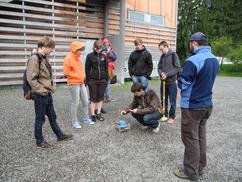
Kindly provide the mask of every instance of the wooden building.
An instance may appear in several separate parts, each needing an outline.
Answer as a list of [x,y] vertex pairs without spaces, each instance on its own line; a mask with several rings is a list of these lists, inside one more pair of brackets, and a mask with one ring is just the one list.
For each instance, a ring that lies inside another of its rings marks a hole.
[[176,48],[177,0],[82,0],[0,0],[0,85],[15,85],[22,84],[22,80],[23,72],[26,67],[26,62],[32,49],[36,48],[37,40],[44,35],[51,37],[56,43],[56,47],[50,58],[53,69],[55,82],[65,82],[66,80],[63,76],[63,63],[64,57],[69,53],[69,45],[73,40],[77,40],[84,42],[86,46],[85,54],[81,55],[84,62],[86,54],[92,51],[92,45],[94,40],[106,37],[110,39],[113,47],[118,54],[118,60],[115,62],[116,66],[116,72],[119,82],[123,82],[125,77],[129,77],[127,69],[127,62],[130,54],[134,49],[133,41],[137,38],[142,38],[147,49],[151,52],[154,63],[154,69],[152,75],[155,76],[157,71],[156,66],[160,56],[160,53],[157,46],[161,40],[165,40],[170,44],[172,49]]

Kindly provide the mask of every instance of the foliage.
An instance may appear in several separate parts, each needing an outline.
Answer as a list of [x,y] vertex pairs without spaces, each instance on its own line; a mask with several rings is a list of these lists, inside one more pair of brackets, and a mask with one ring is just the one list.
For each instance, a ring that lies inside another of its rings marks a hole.
[[[177,51],[182,61],[188,56],[187,44],[192,33],[199,31],[204,33],[208,36],[209,40],[213,45],[217,41],[221,43],[235,47],[241,45],[242,41],[242,30],[241,26],[242,12],[242,0],[228,0],[230,1],[222,0],[178,0],[178,22],[177,45]],[[218,50],[213,51],[218,52],[220,56],[226,54]],[[237,53],[234,53],[232,58],[236,57]],[[224,42],[227,38],[228,44]],[[220,45],[215,45],[214,49]],[[224,51],[227,53],[227,50]]]
[[[230,60],[232,62],[236,64],[240,64],[238,63],[242,64],[242,45],[239,46],[239,47],[232,50],[231,53],[230,52],[227,56]],[[242,65],[240,68],[241,72],[242,70]]]

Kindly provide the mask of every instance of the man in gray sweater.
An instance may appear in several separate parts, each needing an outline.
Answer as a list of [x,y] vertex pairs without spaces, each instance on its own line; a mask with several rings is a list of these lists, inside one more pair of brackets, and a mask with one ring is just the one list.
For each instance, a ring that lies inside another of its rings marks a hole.
[[[162,102],[163,94],[165,94],[165,116],[168,117],[168,123],[173,123],[175,118],[176,107],[177,89],[177,76],[179,72],[180,68],[180,65],[178,56],[175,52],[170,49],[168,43],[164,41],[163,41],[158,44],[159,49],[162,53],[160,60],[158,64],[158,71],[161,81],[160,92],[161,102],[163,106]],[[163,82],[165,82],[165,93],[163,93]],[[168,112],[168,98],[170,103],[170,109],[168,114]]]

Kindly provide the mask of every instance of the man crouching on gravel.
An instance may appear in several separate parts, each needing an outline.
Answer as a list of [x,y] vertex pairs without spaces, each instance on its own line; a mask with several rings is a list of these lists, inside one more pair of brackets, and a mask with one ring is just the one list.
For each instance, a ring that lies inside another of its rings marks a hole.
[[121,111],[120,114],[124,115],[130,112],[131,112],[132,116],[136,119],[143,125],[142,128],[147,130],[148,126],[152,128],[154,133],[158,133],[159,131],[160,124],[158,120],[162,117],[161,112],[160,114],[161,108],[161,107],[159,99],[157,95],[154,90],[150,89],[146,91],[144,91],[144,86],[140,83],[134,83],[131,88],[131,91],[134,95],[133,101],[126,109]]

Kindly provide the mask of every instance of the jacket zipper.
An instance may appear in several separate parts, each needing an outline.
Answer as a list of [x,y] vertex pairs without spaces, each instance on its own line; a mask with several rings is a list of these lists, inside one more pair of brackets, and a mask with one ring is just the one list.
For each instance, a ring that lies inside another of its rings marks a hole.
[[100,81],[100,76],[101,78],[100,73],[100,54],[98,54],[98,65],[99,75],[99,79]]

